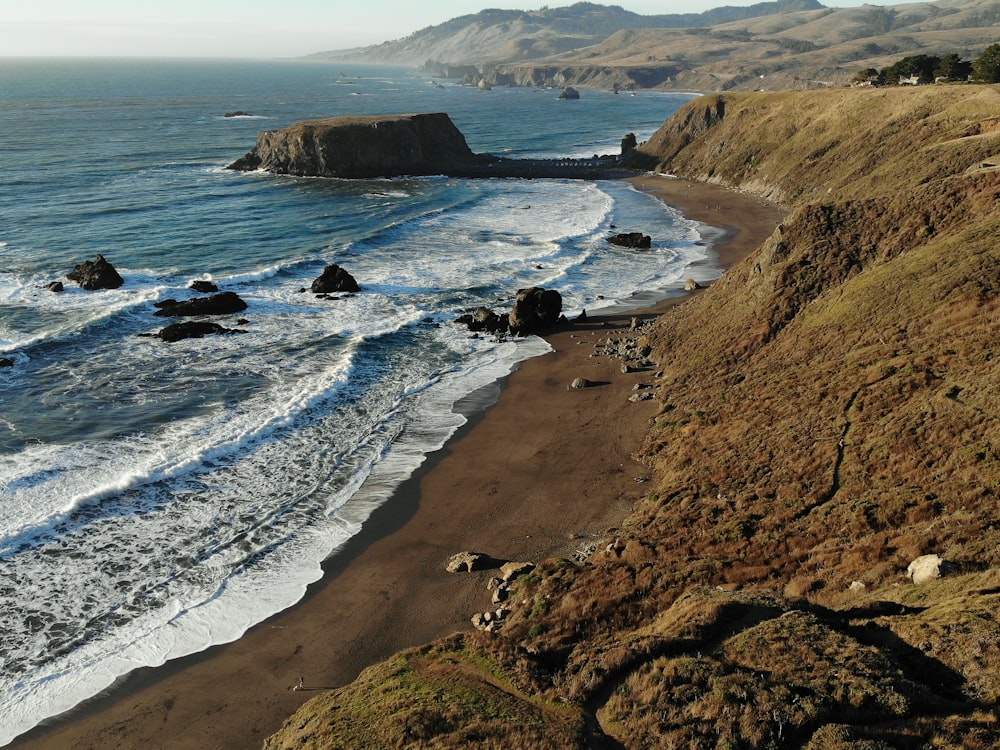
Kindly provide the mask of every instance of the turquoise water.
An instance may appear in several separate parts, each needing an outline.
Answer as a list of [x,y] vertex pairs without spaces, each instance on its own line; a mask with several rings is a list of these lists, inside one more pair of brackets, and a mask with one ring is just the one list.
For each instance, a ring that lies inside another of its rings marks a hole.
[[[344,181],[233,173],[223,168],[251,148],[259,131],[318,116],[447,111],[475,151],[516,156],[580,156],[616,152],[625,132],[647,138],[687,97],[652,93],[629,97],[588,90],[578,102],[558,101],[557,92],[508,89],[481,92],[400,69],[278,62],[0,61],[0,354],[15,364],[0,370],[0,653],[0,744],[101,690],[125,672],[237,638],[254,623],[295,602],[320,574],[320,565],[464,419],[452,409],[457,400],[508,373],[517,361],[547,351],[540,339],[499,342],[471,338],[450,321],[477,305],[507,307],[518,288],[537,285],[559,289],[569,314],[678,284],[687,267],[707,254],[697,226],[623,183],[540,180],[459,180],[444,178]],[[188,284],[204,277],[247,300],[245,335],[167,343],[137,335],[159,330],[154,301],[192,296]],[[127,279],[118,290],[85,292],[69,281],[60,295],[44,288],[99,252]],[[300,292],[332,261],[349,269],[363,293],[333,303]],[[613,224],[655,236],[651,251],[626,251],[603,242]],[[233,109],[250,111],[250,117],[226,118]]]

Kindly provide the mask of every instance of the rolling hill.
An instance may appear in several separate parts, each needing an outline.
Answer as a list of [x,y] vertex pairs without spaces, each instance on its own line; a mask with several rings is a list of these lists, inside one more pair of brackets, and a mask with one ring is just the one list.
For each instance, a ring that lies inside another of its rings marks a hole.
[[421,66],[433,74],[503,85],[542,86],[585,86],[710,91],[807,88],[845,84],[863,67],[886,67],[902,57],[915,54],[943,55],[953,52],[972,60],[989,44],[1000,41],[1000,6],[993,0],[944,0],[940,2],[830,9],[813,0],[780,0],[741,8],[725,7],[699,14],[637,15],[619,7],[580,3],[566,7],[529,11],[486,10],[414,32],[406,38],[354,50],[317,53],[313,59],[352,60]]

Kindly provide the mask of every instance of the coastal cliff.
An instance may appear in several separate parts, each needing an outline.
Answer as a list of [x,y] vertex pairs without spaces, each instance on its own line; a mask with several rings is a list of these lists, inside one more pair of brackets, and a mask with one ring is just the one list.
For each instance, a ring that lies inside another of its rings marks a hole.
[[[634,334],[656,364],[659,407],[638,455],[650,472],[644,496],[585,560],[549,559],[511,583],[506,616],[495,632],[463,632],[372,666],[353,683],[310,700],[264,747],[508,746],[513,747],[992,747],[1000,743],[1000,522],[1000,371],[995,360],[1000,329],[1000,90],[992,86],[945,86],[902,90],[848,90],[702,97],[685,106],[634,154],[637,165],[766,197],[789,207],[784,221],[756,251],[717,282]],[[934,567],[925,579],[916,562]]]
[[437,174],[450,167],[460,168],[481,162],[482,158],[473,154],[461,133],[445,113],[422,113],[387,116],[348,116],[301,122],[279,130],[261,132],[253,150],[228,167],[235,170],[249,171],[259,169],[281,174],[352,178],[379,176]]

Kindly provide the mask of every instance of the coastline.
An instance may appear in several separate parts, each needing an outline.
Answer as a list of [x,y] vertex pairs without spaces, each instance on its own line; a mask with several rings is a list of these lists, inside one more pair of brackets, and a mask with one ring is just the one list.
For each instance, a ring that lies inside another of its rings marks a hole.
[[[599,315],[546,337],[555,352],[526,361],[501,383],[495,405],[477,410],[444,447],[435,453],[376,510],[358,534],[324,564],[324,575],[295,606],[250,629],[240,640],[129,675],[107,693],[13,741],[11,748],[89,747],[256,748],[315,692],[351,681],[361,669],[400,650],[470,627],[469,617],[490,604],[480,575],[448,575],[443,565],[451,554],[468,548],[511,560],[571,556],[576,549],[599,539],[624,516],[643,490],[635,481],[645,470],[631,457],[656,409],[656,402],[629,403],[632,385],[649,374],[622,374],[616,360],[590,358],[592,341],[607,334],[609,326],[626,326],[632,316],[658,314],[685,297],[673,297],[649,309]],[[729,268],[761,244],[783,217],[783,211],[763,201],[712,185],[650,175],[631,179],[632,184],[682,210],[686,217],[725,230],[713,248],[720,268]],[[578,376],[606,385],[572,392],[565,386]],[[305,680],[305,691],[291,691],[300,676]]]

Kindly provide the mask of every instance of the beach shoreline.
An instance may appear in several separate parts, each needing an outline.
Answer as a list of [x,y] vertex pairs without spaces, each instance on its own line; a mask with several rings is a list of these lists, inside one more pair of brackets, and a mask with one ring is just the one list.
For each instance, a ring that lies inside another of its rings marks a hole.
[[[545,337],[555,351],[524,362],[485,397],[493,406],[473,409],[466,424],[371,514],[360,531],[323,564],[324,575],[294,606],[251,628],[241,639],[153,668],[141,668],[119,681],[114,688],[16,739],[9,747],[24,748],[236,748],[259,747],[308,697],[353,680],[362,669],[399,651],[469,627],[470,616],[489,607],[484,574],[453,575],[443,570],[449,555],[466,549],[514,560],[566,556],[602,540],[641,495],[645,468],[632,457],[657,409],[656,401],[628,402],[635,383],[652,381],[652,373],[621,373],[620,361],[592,356],[595,341],[627,326],[632,316],[655,316],[686,298],[678,294],[649,309],[605,312]],[[784,217],[780,207],[720,187],[649,174],[630,182],[682,211],[687,218],[724,230],[713,249],[718,267],[728,269],[758,246]],[[602,385],[574,391],[566,387],[577,376]],[[305,690],[291,690],[302,677]]]

